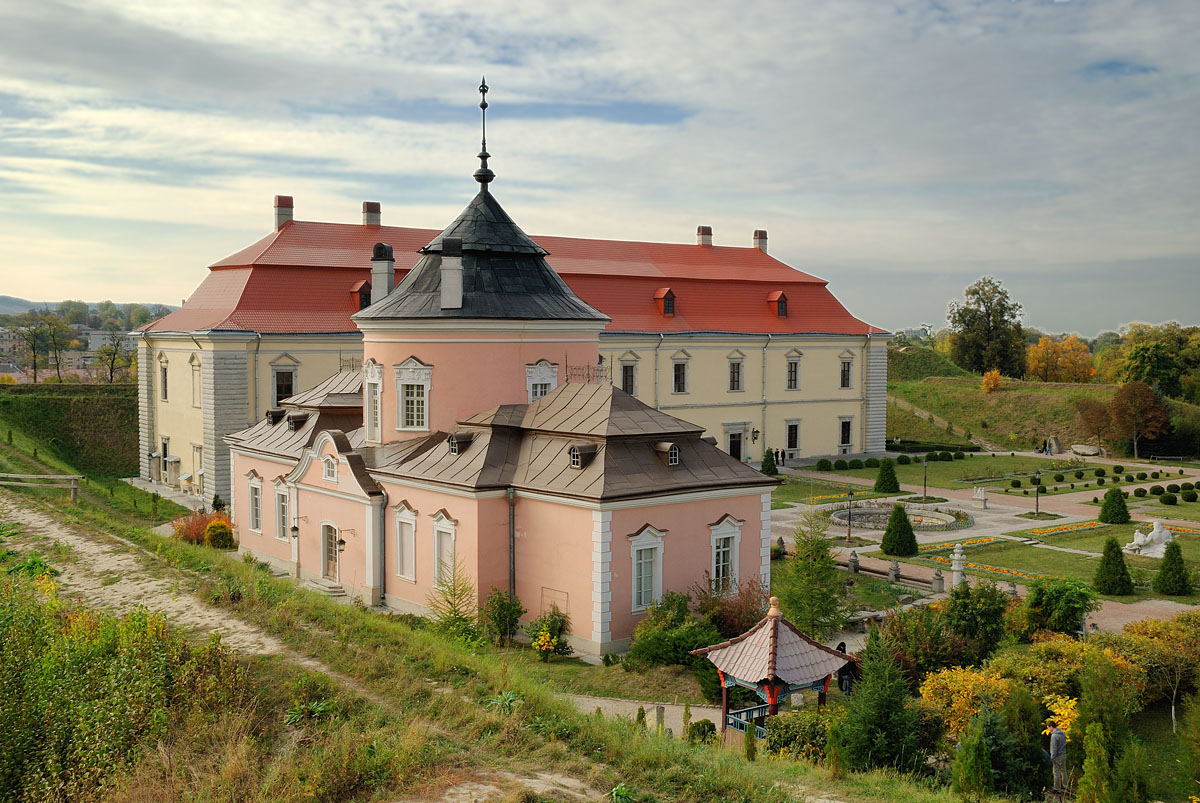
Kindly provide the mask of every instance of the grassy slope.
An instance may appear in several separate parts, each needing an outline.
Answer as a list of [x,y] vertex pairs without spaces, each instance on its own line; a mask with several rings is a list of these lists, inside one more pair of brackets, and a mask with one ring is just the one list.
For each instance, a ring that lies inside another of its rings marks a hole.
[[886,434],[889,439],[895,438],[941,444],[969,444],[968,440],[959,435],[934,426],[931,422],[890,401],[887,405],[887,413]]
[[894,382],[913,381],[935,376],[944,377],[968,377],[972,375],[932,349],[919,346],[904,346],[888,348],[888,384]]
[[[370,704],[343,688],[338,694],[355,713],[305,737],[302,751],[284,746],[299,766],[273,764],[271,748],[280,732],[251,732],[247,723],[233,723],[220,734],[184,734],[147,754],[123,790],[150,789],[136,799],[177,799],[195,790],[205,799],[385,799],[439,787],[470,774],[497,769],[563,772],[606,790],[621,781],[643,793],[642,800],[783,801],[796,785],[821,790],[851,803],[902,800],[918,803],[951,803],[953,796],[887,773],[855,774],[836,782],[808,764],[764,758],[748,765],[737,753],[636,733],[626,723],[581,715],[555,696],[547,677],[524,671],[522,660],[501,660],[490,650],[473,650],[363,609],[342,604],[270,576],[234,556],[150,533],[149,495],[133,489],[113,497],[95,484],[86,487],[78,507],[64,506],[61,492],[21,491],[26,498],[50,513],[95,532],[105,532],[134,541],[167,571],[183,571],[200,598],[266,630],[299,655],[318,659],[388,705]],[[288,703],[280,679],[304,671],[281,657],[253,659],[250,670],[255,692],[268,705],[249,714],[259,728],[263,717],[279,717]],[[0,459],[33,473],[74,472],[71,467],[40,453],[32,457],[37,444],[15,433],[13,446],[0,443]],[[504,690],[523,696],[515,714],[507,717],[484,709],[483,701]],[[231,588],[241,593],[239,601],[231,602]],[[387,766],[377,772],[382,750]]]

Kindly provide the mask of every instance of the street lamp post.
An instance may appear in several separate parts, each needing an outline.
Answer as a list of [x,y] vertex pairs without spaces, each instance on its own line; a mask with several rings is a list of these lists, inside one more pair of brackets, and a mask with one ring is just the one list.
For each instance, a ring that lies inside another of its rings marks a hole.
[[851,523],[852,519],[852,501],[854,493],[852,489],[847,492],[848,497],[847,520],[847,530],[846,539],[847,545],[852,545]]
[[922,458],[923,472],[923,488],[922,503],[928,499],[927,486],[927,473],[928,453]]
[[1040,518],[1040,488],[1041,484],[1040,479],[1040,470],[1034,472],[1033,480],[1035,485],[1035,518]]

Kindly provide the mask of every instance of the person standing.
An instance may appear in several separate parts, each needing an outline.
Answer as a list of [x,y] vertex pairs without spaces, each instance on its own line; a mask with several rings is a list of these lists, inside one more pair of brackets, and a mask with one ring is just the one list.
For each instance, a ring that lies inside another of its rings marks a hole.
[[1067,792],[1069,784],[1066,759],[1066,748],[1067,738],[1065,732],[1058,727],[1058,722],[1050,721],[1051,732],[1050,737],[1050,756],[1053,768],[1053,782],[1052,791],[1060,795]]
[[[845,697],[851,696],[855,673],[853,661],[848,661],[837,671],[838,688]],[[847,649],[845,642],[840,642],[836,648],[838,652],[845,654]]]

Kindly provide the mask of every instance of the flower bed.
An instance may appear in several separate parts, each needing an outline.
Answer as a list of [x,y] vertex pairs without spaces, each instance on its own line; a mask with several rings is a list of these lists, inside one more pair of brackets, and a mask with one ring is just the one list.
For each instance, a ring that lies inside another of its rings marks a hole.
[[[1011,569],[970,562],[964,562],[964,567],[1014,577],[1019,577],[1032,580],[1044,579],[1057,580],[1063,580],[1063,577],[1039,574],[1033,574]],[[950,565],[952,562],[950,558],[934,555],[927,558],[931,560]]]
[[[986,537],[982,538],[972,539],[959,542],[964,546],[977,545],[989,543],[1000,540],[994,537]],[[949,550],[954,548],[956,544],[935,544],[931,545],[926,545],[919,548],[922,552],[930,551]]]
[[1030,534],[1040,535],[1044,535],[1075,531],[1080,531],[1100,528],[1106,526],[1105,524],[1097,521],[1090,521],[1086,522],[1079,522],[1052,527],[1038,528],[1029,530]]
[[1173,532],[1192,534],[1200,534],[1200,529],[1180,526],[1166,526],[1164,528]]

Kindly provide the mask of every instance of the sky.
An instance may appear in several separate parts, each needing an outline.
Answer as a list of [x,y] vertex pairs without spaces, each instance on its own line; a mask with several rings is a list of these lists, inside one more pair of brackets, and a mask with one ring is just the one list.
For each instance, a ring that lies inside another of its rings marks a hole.
[[441,229],[474,196],[481,73],[489,82],[488,141],[497,197],[527,233],[694,243],[696,225],[712,225],[717,245],[750,246],[753,229],[768,229],[771,254],[822,279],[855,315],[887,329],[945,322],[947,303],[981,275],[995,275],[1024,308],[1026,325],[1089,335],[1133,321],[1200,323],[1200,3],[1195,0],[782,0],[778,2],[384,2],[328,0],[0,0],[0,293],[45,301],[71,298],[178,303],[204,278],[207,266],[270,232],[274,194],[293,195],[297,219],[360,222],[362,200],[381,201],[385,224]]

